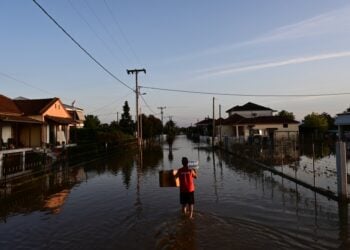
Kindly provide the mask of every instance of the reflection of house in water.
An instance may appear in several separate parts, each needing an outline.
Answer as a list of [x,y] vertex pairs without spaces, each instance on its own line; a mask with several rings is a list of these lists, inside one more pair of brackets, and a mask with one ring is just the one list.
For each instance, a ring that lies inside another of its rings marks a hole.
[[61,210],[61,208],[66,200],[71,190],[65,189],[61,191],[52,195],[45,201],[44,208],[49,209],[55,214],[59,213]]
[[60,171],[47,174],[31,182],[25,181],[22,183],[16,183],[16,186],[6,189],[5,193],[0,193],[0,204],[5,204],[0,207],[0,219],[6,220],[6,218],[12,214],[21,213],[28,213],[45,209],[49,209],[54,213],[59,213],[62,209],[63,204],[67,201],[70,191],[74,186],[81,182],[86,180],[87,176],[83,167],[79,168],[64,168]]

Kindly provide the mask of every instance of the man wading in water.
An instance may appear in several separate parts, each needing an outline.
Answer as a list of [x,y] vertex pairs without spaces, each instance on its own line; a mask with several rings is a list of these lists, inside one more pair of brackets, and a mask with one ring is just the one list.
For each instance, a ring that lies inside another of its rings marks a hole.
[[180,184],[180,202],[182,206],[182,211],[185,215],[188,211],[189,213],[189,218],[193,218],[194,198],[194,192],[195,188],[193,180],[193,178],[197,178],[197,175],[195,170],[189,168],[188,165],[188,159],[185,157],[182,158],[182,163],[183,167],[179,169],[178,170],[175,176],[179,178]]

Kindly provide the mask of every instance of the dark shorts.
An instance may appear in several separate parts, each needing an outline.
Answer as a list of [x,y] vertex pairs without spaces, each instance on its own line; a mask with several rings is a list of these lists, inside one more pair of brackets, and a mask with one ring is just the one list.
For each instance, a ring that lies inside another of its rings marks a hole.
[[190,204],[190,205],[194,204],[194,192],[180,192],[180,204],[184,205],[186,204]]

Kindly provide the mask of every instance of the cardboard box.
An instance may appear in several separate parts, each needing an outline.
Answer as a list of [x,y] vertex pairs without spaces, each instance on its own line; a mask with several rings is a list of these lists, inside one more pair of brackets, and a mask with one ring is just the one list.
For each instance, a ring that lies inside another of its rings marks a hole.
[[175,178],[175,176],[177,172],[177,170],[163,170],[159,171],[159,186],[162,187],[180,187],[179,178]]

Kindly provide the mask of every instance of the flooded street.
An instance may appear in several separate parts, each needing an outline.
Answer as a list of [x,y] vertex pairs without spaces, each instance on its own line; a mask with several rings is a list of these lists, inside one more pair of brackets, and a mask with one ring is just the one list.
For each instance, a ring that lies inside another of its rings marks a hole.
[[[186,249],[259,249],[263,248],[278,249],[350,249],[348,222],[349,206],[341,206],[337,203],[287,180],[220,152],[213,153],[203,144],[197,144],[187,140],[185,136],[179,136],[173,146],[172,155],[166,145],[161,149],[143,153],[142,165],[138,156],[123,153],[103,160],[73,168],[65,168],[28,184],[1,193],[0,208],[0,241],[1,249]],[[200,162],[195,194],[195,212],[193,221],[180,214],[179,192],[178,188],[160,188],[158,170],[179,168],[183,156]]]

